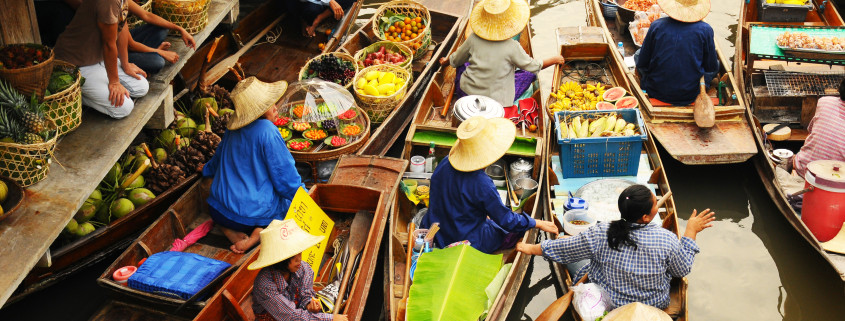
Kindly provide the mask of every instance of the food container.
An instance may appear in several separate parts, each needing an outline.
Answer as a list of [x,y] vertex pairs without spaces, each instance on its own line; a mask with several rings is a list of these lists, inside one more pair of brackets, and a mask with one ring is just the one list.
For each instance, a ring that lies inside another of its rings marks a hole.
[[588,210],[589,206],[587,202],[587,201],[582,198],[576,197],[572,197],[572,196],[571,192],[569,197],[564,205],[564,207],[565,211],[578,210]]
[[[595,226],[597,221],[588,211],[584,210],[572,210],[566,212],[563,216],[563,228],[566,233],[570,235],[575,235],[588,229],[593,226]],[[573,224],[572,221],[582,221],[588,223],[583,225]]]
[[129,265],[131,266],[126,266],[122,267],[114,272],[112,276],[114,280],[120,284],[124,285],[128,282],[129,277],[137,271],[137,267]]
[[533,179],[528,177],[524,177],[516,180],[514,184],[514,191],[519,199],[522,200],[528,197],[537,191],[538,187],[538,183]]
[[410,171],[413,173],[423,173],[424,171],[425,158],[422,156],[416,155],[411,157],[410,162]]
[[526,177],[530,177],[533,170],[533,164],[529,162],[521,158],[516,161],[510,164],[510,178],[513,182],[521,178]]
[[758,0],[758,20],[762,22],[805,22],[808,13],[814,7],[811,1],[805,1],[805,4],[799,5],[772,3],[762,0]]
[[500,160],[493,164],[485,168],[485,173],[491,178],[494,183],[495,187],[504,187],[506,182],[505,176],[504,161],[500,159]]
[[845,162],[829,160],[818,160],[810,163],[805,174],[806,180],[801,219],[819,242],[825,242],[834,238],[839,232],[845,222],[845,201]]
[[453,109],[454,115],[453,122],[456,126],[467,119],[476,116],[482,116],[488,119],[500,117],[504,117],[504,109],[502,105],[495,100],[489,97],[478,95],[468,95],[457,100],[454,105]]

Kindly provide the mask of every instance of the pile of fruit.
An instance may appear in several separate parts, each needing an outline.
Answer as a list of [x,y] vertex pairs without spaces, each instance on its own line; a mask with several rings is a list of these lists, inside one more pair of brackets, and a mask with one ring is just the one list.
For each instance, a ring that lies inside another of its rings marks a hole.
[[311,128],[311,124],[307,122],[291,122],[290,124],[290,128],[296,131],[301,132],[305,131]]
[[292,120],[288,117],[281,116],[274,121],[274,125],[278,126],[279,127],[286,126]]
[[312,144],[312,142],[306,139],[293,139],[289,141],[288,140],[287,146],[288,144],[288,148],[294,151],[301,151],[310,148]]
[[350,108],[350,109],[343,113],[337,116],[339,117],[336,117],[340,120],[351,120],[357,117],[357,112],[354,108]]
[[328,136],[326,131],[322,129],[317,128],[313,128],[303,132],[302,136],[310,140],[321,140],[327,137]]
[[328,138],[327,137],[324,143],[325,143],[332,147],[338,147],[346,145],[348,141],[346,138],[339,136],[332,136]]
[[787,31],[781,34],[776,38],[777,46],[795,49],[819,49],[829,51],[845,51],[845,37],[830,37],[810,36],[803,32],[795,32],[791,33]]
[[341,135],[348,136],[356,136],[361,133],[362,129],[360,125],[356,124],[352,123],[354,124],[348,124],[344,126],[342,126],[339,132]]
[[292,137],[292,133],[288,128],[282,127],[278,127],[278,130],[284,140],[288,140]]
[[367,54],[367,55],[363,62],[365,68],[373,65],[388,64],[400,65],[408,59],[400,52],[394,52],[393,50],[387,49],[383,46],[380,46],[378,50],[372,53]]
[[0,80],[0,142],[24,144],[33,144],[42,143],[52,138],[56,133],[55,129],[49,128],[45,113],[46,107],[43,103],[39,103],[34,95],[30,99],[24,96],[3,80]]
[[569,121],[563,120],[559,127],[561,131],[566,130],[566,132],[561,134],[565,138],[609,137],[631,136],[640,135],[639,130],[635,124],[626,122],[623,118],[619,117],[614,113],[600,115],[596,114],[572,117]]
[[653,6],[657,4],[657,0],[627,0],[621,7],[634,11],[646,11]]
[[382,97],[392,96],[404,86],[405,82],[402,78],[398,77],[392,72],[387,72],[371,70],[362,76],[359,75],[355,88],[356,92],[363,95]]
[[807,5],[809,0],[765,0],[767,4],[768,3],[777,4],[800,5]]
[[[412,13],[408,15],[400,14],[395,14],[388,10],[380,21],[379,28],[384,38],[389,41],[400,42],[409,41],[415,39],[421,34],[425,32],[428,22]],[[419,49],[422,45],[421,39],[409,45],[410,49],[415,50]]]
[[310,62],[306,68],[306,73],[303,79],[318,78],[327,81],[336,83],[345,86],[351,82],[355,75],[355,67],[353,63],[331,54],[316,58]]
[[4,48],[0,52],[0,69],[19,69],[34,66],[48,59],[52,54],[52,49],[44,46],[36,45],[11,45]]
[[548,107],[552,112],[556,112],[566,110],[595,110],[598,103],[603,101],[602,97],[605,91],[605,85],[598,83],[589,83],[579,84],[573,81],[569,81],[559,86],[558,91],[550,95],[558,99]]

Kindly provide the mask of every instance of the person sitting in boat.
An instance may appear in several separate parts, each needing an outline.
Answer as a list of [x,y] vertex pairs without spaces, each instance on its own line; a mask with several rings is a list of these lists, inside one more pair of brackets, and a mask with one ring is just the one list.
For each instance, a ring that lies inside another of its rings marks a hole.
[[129,31],[124,27],[130,0],[87,0],[82,3],[68,26],[58,39],[54,50],[55,58],[68,62],[79,67],[80,75],[86,79],[81,88],[83,104],[111,117],[119,119],[128,116],[134,108],[134,103],[131,98],[141,97],[147,94],[149,87],[145,72],[134,64],[128,61],[128,44]]
[[439,221],[440,230],[435,236],[436,245],[443,247],[455,242],[467,240],[471,246],[485,253],[492,253],[501,248],[509,248],[513,246],[521,233],[535,227],[547,232],[557,234],[559,229],[551,222],[536,220],[524,214],[514,213],[502,203],[500,196],[491,178],[485,174],[484,168],[492,164],[504,155],[515,139],[516,128],[512,121],[504,118],[485,119],[481,116],[474,116],[460,124],[457,130],[458,139],[447,157],[440,162],[432,175],[430,189],[429,210],[421,222],[421,228],[427,228]]
[[568,264],[586,260],[590,262],[579,270],[575,279],[579,279],[586,273],[591,281],[607,291],[615,306],[621,306],[634,302],[641,302],[662,309],[668,308],[669,302],[670,281],[672,277],[683,277],[691,271],[695,255],[700,251],[694,239],[698,233],[712,226],[715,214],[708,209],[699,214],[694,210],[687,224],[685,232],[680,240],[676,234],[655,224],[651,224],[658,212],[657,199],[648,187],[641,185],[633,185],[623,190],[618,199],[618,205],[622,218],[609,223],[602,222],[574,236],[543,241],[539,244],[530,245],[522,243],[516,244],[516,250],[529,255],[542,255],[562,264]]
[[209,213],[214,222],[220,226],[226,236],[233,244],[230,249],[237,253],[242,253],[257,244],[261,230],[273,220],[284,218],[292,200],[299,187],[304,186],[294,164],[294,160],[273,121],[278,118],[278,111],[275,105],[287,89],[287,82],[264,83],[252,76],[236,84],[230,95],[236,111],[228,122],[227,130],[217,148],[214,156],[205,164],[202,172],[203,176],[213,178],[208,199]]
[[303,26],[303,35],[310,38],[315,36],[317,28],[321,22],[330,17],[340,21],[343,17],[345,10],[349,10],[356,0],[287,0],[289,12],[297,14],[301,17]]
[[248,270],[256,270],[261,269],[255,279],[252,292],[253,306],[252,306],[256,321],[301,321],[310,320],[333,321],[348,321],[347,315],[334,315],[322,312],[322,307],[313,290],[314,271],[310,265],[302,260],[301,253],[322,241],[324,236],[311,235],[300,228],[295,221],[290,219],[285,221],[274,220],[260,234],[262,246],[257,259],[248,266]]
[[524,29],[528,22],[530,15],[528,5],[525,0],[482,0],[473,8],[469,23],[472,32],[461,46],[452,55],[439,59],[442,65],[449,64],[455,68],[463,67],[469,61],[469,65],[459,76],[459,84],[455,99],[468,95],[480,95],[490,97],[506,107],[513,106],[518,94],[515,88],[515,76],[516,68],[535,74],[542,69],[555,64],[562,64],[566,61],[559,55],[541,61],[533,58],[524,51],[518,42],[512,39]]
[[839,97],[831,96],[821,97],[818,102],[814,115],[807,128],[809,132],[804,144],[799,151],[793,158],[793,163],[794,168],[801,177],[804,177],[808,164],[817,160],[830,160],[845,161],[845,132],[842,131],[845,126],[845,79],[840,83],[839,90]]
[[130,14],[147,23],[145,23],[130,30],[130,35],[128,47],[129,51],[128,60],[142,69],[148,74],[154,74],[161,70],[165,65],[165,61],[172,63],[177,63],[179,56],[175,51],[170,51],[171,43],[165,41],[169,31],[174,31],[178,32],[186,46],[196,50],[196,44],[193,36],[182,27],[162,18],[159,16],[147,11],[134,1],[128,1]]
[[719,65],[714,39],[714,32],[711,26],[702,20],[710,12],[710,0],[659,0],[658,4],[668,16],[654,21],[651,25],[640,49],[635,53],[634,58],[642,89],[652,98],[677,106],[686,106],[692,104],[700,92],[700,81],[703,76],[708,89],[712,80],[718,75]]

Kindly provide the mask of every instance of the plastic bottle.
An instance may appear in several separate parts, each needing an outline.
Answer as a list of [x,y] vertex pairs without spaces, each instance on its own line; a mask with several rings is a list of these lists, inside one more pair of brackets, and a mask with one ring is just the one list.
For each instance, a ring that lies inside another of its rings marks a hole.
[[425,161],[425,172],[428,173],[433,173],[437,165],[436,163],[435,150],[435,144],[434,142],[430,142],[428,155]]
[[618,42],[617,46],[617,50],[618,50],[622,57],[625,57],[625,52],[623,42]]

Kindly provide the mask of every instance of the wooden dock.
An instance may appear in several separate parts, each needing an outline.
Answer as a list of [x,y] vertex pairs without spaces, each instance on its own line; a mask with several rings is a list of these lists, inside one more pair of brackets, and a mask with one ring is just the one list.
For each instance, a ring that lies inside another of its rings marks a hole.
[[[159,128],[164,127],[173,120],[173,89],[170,83],[194,51],[177,38],[171,38],[172,49],[179,54],[180,60],[175,64],[169,64],[157,74],[149,78],[150,85],[149,94],[135,101],[135,107],[130,116],[120,120],[115,120],[101,114],[88,110],[84,113],[82,125],[62,139],[57,146],[50,172],[46,179],[26,189],[26,199],[18,211],[0,223],[0,306],[4,305],[27,274],[48,251],[49,247],[107,172],[146,124]],[[239,0],[211,0],[208,26],[194,37],[198,46],[206,40],[216,26],[222,23],[231,23],[238,16]]]

